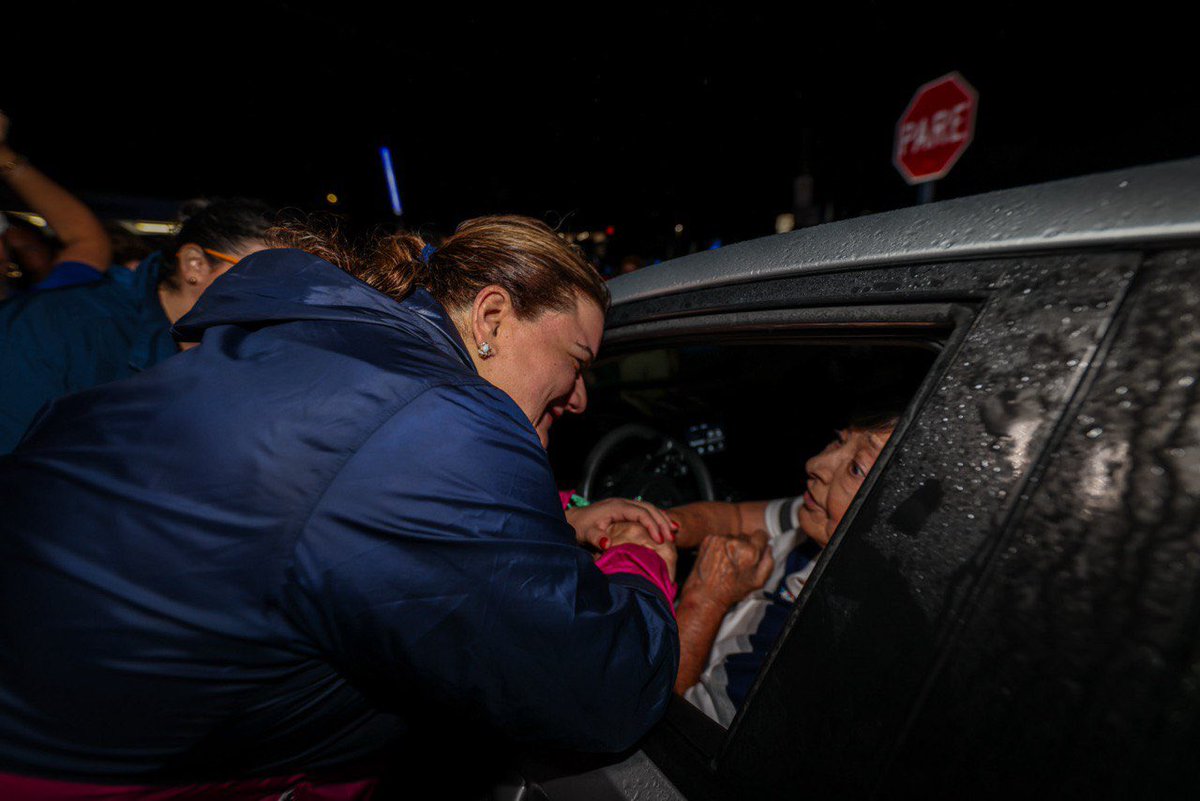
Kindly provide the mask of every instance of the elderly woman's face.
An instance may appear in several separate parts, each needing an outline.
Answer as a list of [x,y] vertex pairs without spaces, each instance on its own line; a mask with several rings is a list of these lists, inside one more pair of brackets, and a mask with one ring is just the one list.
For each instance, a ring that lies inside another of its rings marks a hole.
[[881,432],[852,428],[837,431],[837,437],[821,452],[806,462],[807,486],[798,516],[799,527],[802,532],[823,546],[827,544],[853,499],[892,433],[890,429]]
[[573,310],[566,312],[549,311],[529,320],[510,318],[500,328],[499,334],[492,343],[497,355],[480,363],[481,373],[492,383],[507,393],[523,410],[533,425],[544,448],[548,443],[550,425],[565,413],[581,413],[588,402],[581,371],[594,359],[599,349],[603,331],[604,314],[597,304],[580,296]]

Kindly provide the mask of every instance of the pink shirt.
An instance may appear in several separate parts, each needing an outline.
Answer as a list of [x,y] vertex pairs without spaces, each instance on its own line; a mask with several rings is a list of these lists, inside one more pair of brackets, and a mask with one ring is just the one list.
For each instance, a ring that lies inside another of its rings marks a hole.
[[662,591],[674,613],[674,602],[677,592],[677,585],[671,578],[666,564],[660,556],[650,548],[635,544],[620,544],[609,549],[597,557],[595,564],[606,575],[621,573],[639,575],[648,580]]

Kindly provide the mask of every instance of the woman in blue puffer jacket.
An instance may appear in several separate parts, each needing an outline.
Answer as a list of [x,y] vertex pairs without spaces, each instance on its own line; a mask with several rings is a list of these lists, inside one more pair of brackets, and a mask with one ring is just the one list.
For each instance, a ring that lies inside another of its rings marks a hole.
[[[360,260],[311,235],[291,238],[295,247],[252,254],[218,279],[174,329],[177,338],[202,344],[135,377],[61,398],[46,406],[14,453],[0,463],[0,797],[56,798],[107,790],[105,798],[272,797],[303,786],[312,798],[366,798],[372,787],[371,759],[434,717],[449,716],[521,740],[589,750],[620,750],[634,743],[662,715],[675,678],[679,649],[672,609],[674,552],[665,515],[641,503],[613,500],[564,515],[543,447],[552,421],[587,404],[580,372],[599,350],[608,293],[588,263],[542,223],[520,217],[492,217],[467,222],[435,252],[412,234],[389,238]],[[611,541],[598,560],[581,544]]]

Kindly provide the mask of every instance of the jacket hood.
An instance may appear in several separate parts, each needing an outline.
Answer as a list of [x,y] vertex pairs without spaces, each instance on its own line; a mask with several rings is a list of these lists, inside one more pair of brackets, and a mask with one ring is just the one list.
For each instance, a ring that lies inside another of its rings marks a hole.
[[474,371],[474,364],[459,334],[442,305],[422,287],[402,301],[395,301],[321,258],[297,249],[272,249],[251,254],[236,264],[208,288],[190,311],[174,325],[172,332],[178,341],[198,342],[207,328],[228,325],[258,326],[295,321],[321,321],[354,322],[428,331],[440,346],[449,345],[466,365]]

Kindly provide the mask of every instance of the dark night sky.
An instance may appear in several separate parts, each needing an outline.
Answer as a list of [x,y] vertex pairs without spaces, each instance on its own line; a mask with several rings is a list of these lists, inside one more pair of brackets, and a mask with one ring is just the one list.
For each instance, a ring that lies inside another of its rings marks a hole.
[[[408,223],[445,230],[464,217],[486,212],[520,211],[574,228],[616,226],[615,247],[665,255],[676,221],[698,240],[722,237],[726,242],[771,233],[775,214],[790,209],[793,178],[802,171],[815,175],[817,202],[838,217],[910,205],[916,197],[890,164],[894,123],[918,85],[953,69],[963,73],[981,95],[976,140],[936,193],[948,197],[1200,153],[1197,48],[1165,5],[1137,4],[1118,15],[1094,5],[1050,13],[1051,3],[849,3],[773,8],[727,3],[722,9],[578,6],[540,15],[499,4],[476,12],[451,3],[383,9],[355,0],[319,4],[249,0],[71,12],[53,9],[17,23],[28,33],[7,60],[0,105],[13,119],[13,144],[70,187],[85,193],[179,199],[204,193],[258,195],[279,203],[321,209],[330,190],[343,198],[338,208],[361,222],[385,220],[389,211],[376,148],[384,142],[394,148]],[[53,40],[47,56],[34,32]]]

